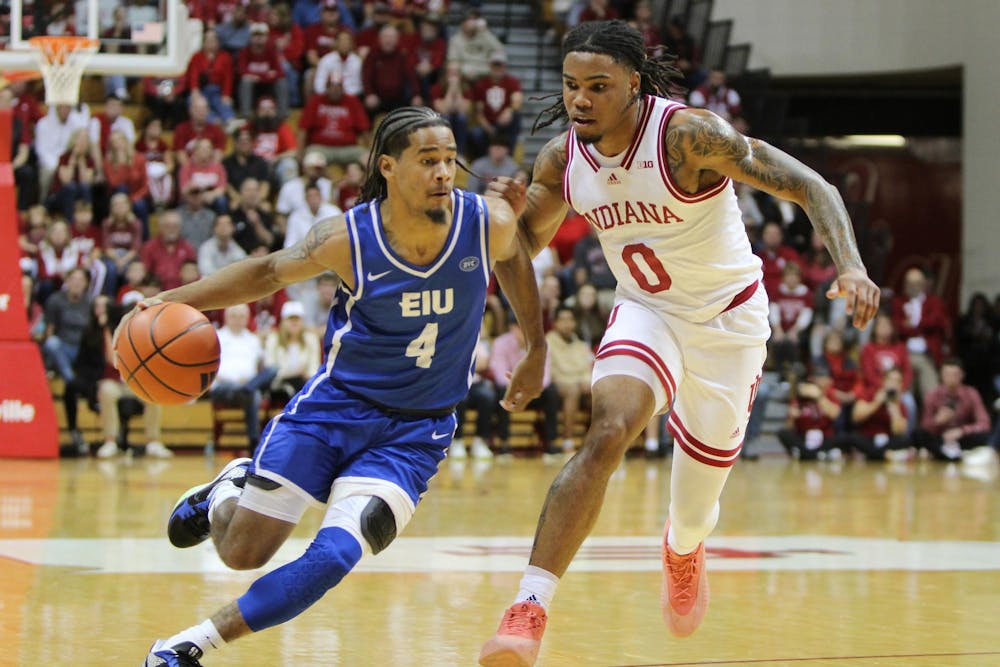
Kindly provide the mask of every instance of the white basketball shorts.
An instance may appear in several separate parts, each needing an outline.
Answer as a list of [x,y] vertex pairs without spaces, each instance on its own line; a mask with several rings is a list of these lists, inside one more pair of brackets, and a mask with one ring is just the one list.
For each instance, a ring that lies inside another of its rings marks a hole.
[[766,354],[766,342],[770,334],[767,297],[763,287],[758,287],[746,300],[706,322],[694,323],[621,297],[612,310],[607,330],[596,355],[592,383],[613,375],[626,375],[642,380],[653,390],[657,414],[671,410],[667,425],[675,439],[675,445],[692,458],[708,465],[730,467],[738,457]]

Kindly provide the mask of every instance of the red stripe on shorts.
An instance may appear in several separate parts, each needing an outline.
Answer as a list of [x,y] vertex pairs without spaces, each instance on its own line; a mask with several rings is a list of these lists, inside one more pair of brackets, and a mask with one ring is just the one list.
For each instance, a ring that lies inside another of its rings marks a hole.
[[727,460],[721,460],[710,458],[704,455],[697,450],[688,445],[675,427],[674,423],[668,420],[667,427],[675,437],[675,441],[688,456],[697,461],[706,465],[723,468],[732,467],[736,461],[737,457]]
[[617,347],[619,348],[605,349],[598,352],[596,359],[602,359],[613,356],[629,356],[640,360],[647,364],[654,372],[660,381],[666,393],[666,404],[669,405],[672,400],[673,394],[666,378],[653,360],[643,352],[629,347]]
[[733,449],[724,450],[710,446],[693,437],[674,412],[671,415],[668,421],[673,423],[677,429],[692,446],[709,455],[728,458],[738,454],[742,447],[742,443]]
[[756,281],[746,287],[734,297],[722,312],[726,312],[738,307],[750,299],[758,289],[760,282]]
[[669,385],[669,389],[668,393],[672,396],[676,394],[676,383],[666,364],[656,352],[646,344],[630,339],[618,339],[610,342],[600,348],[598,354],[602,351],[617,346],[623,346],[632,347],[648,354],[651,360],[655,363],[666,378]]

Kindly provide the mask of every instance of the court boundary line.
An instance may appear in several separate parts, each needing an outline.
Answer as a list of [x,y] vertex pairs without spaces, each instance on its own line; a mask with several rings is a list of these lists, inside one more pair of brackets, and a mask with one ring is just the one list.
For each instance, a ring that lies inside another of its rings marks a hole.
[[869,655],[837,656],[798,657],[784,658],[761,658],[746,660],[715,660],[695,661],[617,665],[612,667],[690,667],[710,665],[743,665],[782,662],[797,662],[804,663],[818,661],[870,660],[904,658],[935,658],[973,656],[993,656],[1000,655],[1000,651],[972,651],[968,652],[955,652]]

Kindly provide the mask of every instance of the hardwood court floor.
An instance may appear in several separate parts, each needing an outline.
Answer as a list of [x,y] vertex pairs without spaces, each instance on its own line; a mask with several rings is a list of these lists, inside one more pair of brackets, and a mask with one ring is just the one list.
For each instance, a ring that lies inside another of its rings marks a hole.
[[[659,535],[667,507],[670,463],[629,460],[613,478],[599,524],[558,591],[539,664],[545,667],[701,665],[923,667],[1000,665],[1000,494],[995,469],[971,477],[960,467],[921,463],[903,466],[803,464],[776,459],[737,464],[724,497],[721,521],[709,544],[712,605],[700,631],[682,642],[669,637],[659,616]],[[226,571],[208,545],[185,551],[172,550],[164,536],[164,521],[179,493],[213,474],[223,461],[183,456],[169,462],[0,462],[0,665],[140,665],[150,641],[196,623],[245,590],[255,574]],[[309,611],[283,626],[241,640],[206,659],[207,666],[470,666],[516,591],[543,496],[559,465],[536,458],[481,463],[446,462],[404,536],[345,580]],[[321,515],[311,510],[275,562],[286,562],[302,552]]]

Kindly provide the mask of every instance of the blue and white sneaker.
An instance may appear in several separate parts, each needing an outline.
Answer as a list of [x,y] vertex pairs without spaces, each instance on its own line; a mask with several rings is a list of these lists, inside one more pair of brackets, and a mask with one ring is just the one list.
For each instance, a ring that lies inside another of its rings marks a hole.
[[192,547],[206,540],[211,535],[208,516],[209,504],[213,491],[221,484],[228,481],[240,488],[244,486],[247,473],[252,462],[251,458],[237,458],[225,466],[215,478],[208,483],[193,487],[184,493],[177,502],[169,518],[167,530],[169,540],[175,547],[182,548]]
[[157,640],[151,647],[142,667],[202,667],[199,658],[204,654],[194,643],[186,642],[173,646],[166,646],[165,640]]

